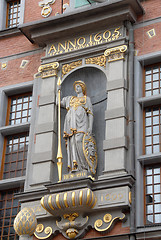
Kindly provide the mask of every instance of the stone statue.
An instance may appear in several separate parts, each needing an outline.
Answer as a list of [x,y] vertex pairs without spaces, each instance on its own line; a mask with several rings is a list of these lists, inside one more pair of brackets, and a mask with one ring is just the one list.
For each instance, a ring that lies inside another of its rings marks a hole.
[[[92,174],[95,174],[97,163],[97,159],[94,163],[87,161],[85,150],[87,153],[87,147],[85,146],[89,143],[88,139],[92,139],[92,145],[94,140],[92,136],[93,118],[93,112],[92,105],[90,99],[86,94],[86,86],[83,81],[79,80],[74,82],[74,88],[77,96],[68,96],[63,98],[61,102],[61,106],[65,107],[67,109],[67,113],[65,117],[64,128],[64,137],[66,142],[68,161],[68,168],[70,172],[86,170],[90,172],[92,170]],[[91,155],[95,155],[96,150],[92,151]],[[86,136],[86,140],[84,138]],[[94,147],[96,148],[96,144]],[[91,169],[95,169],[94,171]],[[91,166],[92,163],[92,168]]]

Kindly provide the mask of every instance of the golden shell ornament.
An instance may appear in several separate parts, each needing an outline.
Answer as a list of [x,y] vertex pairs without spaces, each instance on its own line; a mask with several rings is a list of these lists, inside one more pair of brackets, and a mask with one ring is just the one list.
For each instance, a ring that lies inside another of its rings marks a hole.
[[14,221],[14,229],[15,231],[19,236],[24,235],[29,235],[29,236],[33,235],[34,232],[36,228],[37,224],[37,220],[35,215],[31,208],[25,207],[18,213]]

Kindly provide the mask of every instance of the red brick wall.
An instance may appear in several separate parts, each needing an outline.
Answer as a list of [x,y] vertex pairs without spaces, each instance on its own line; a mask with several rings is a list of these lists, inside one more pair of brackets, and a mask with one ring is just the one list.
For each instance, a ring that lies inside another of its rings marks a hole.
[[[41,2],[41,0],[29,0],[27,1],[26,2],[25,9],[25,13],[24,22],[27,23],[25,22],[30,22],[32,21],[44,19],[45,18],[41,16],[41,12],[42,8],[40,7],[39,6],[39,2]],[[62,10],[62,0],[56,0],[55,3],[50,5],[51,9],[52,7],[52,12],[50,16],[45,19],[48,19],[53,16],[57,13],[61,14]],[[65,3],[69,3],[69,0],[63,0],[63,4]]]
[[160,16],[161,14],[161,1],[159,0],[145,0],[141,2],[142,5],[145,11],[145,14],[144,15],[139,17],[138,20],[139,21],[144,21],[150,19],[156,18]]
[[[137,55],[141,55],[146,54],[153,52],[156,52],[161,50],[160,44],[161,34],[161,23],[157,23],[155,24],[154,24],[147,26],[143,28],[144,27],[135,30],[134,32],[135,46],[135,50],[137,51]],[[154,28],[155,30],[156,36],[149,38],[147,31],[148,31]]]
[[[0,67],[0,87],[11,85],[24,82],[31,81],[34,79],[34,74],[38,72],[38,67],[40,66],[41,62],[42,53],[38,53],[40,54],[36,54],[13,60],[8,61],[6,69],[1,69]],[[26,66],[25,68],[20,68],[20,67],[22,60],[29,60],[29,62]]]
[[5,37],[0,40],[0,57],[4,57],[16,54],[23,52],[30,51],[38,48],[38,46],[31,43],[24,35],[20,34],[21,35],[10,37]]

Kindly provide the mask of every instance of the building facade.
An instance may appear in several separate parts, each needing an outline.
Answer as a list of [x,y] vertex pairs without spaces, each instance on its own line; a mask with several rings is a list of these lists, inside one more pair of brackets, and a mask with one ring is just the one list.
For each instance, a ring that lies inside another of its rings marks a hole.
[[[161,83],[160,45],[161,5],[160,0],[61,0],[10,0],[1,0],[0,7],[0,72],[0,152],[1,156],[0,175],[0,240],[25,239],[35,240],[40,239],[122,239],[132,240],[159,239],[161,235],[161,162],[160,158],[161,146],[160,128],[161,124],[161,99],[160,95]],[[77,89],[79,85],[81,90]]]

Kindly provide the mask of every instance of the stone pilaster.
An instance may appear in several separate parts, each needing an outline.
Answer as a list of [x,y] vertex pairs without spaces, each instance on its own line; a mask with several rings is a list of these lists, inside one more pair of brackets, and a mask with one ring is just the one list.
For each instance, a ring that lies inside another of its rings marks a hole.
[[125,53],[127,49],[127,45],[118,46],[113,48],[108,49],[103,53],[108,59],[109,66],[108,69],[108,84],[107,82],[108,100],[107,109],[105,113],[106,129],[106,135],[105,140],[103,145],[105,153],[105,160],[104,173],[110,176],[120,175],[126,173],[126,169],[125,165],[126,159],[127,142],[126,131],[126,112],[127,84],[127,73],[126,75],[127,69],[127,64],[125,58]]
[[56,96],[56,89],[57,75],[59,64],[58,62],[53,62],[55,63],[45,64],[40,66],[38,70],[41,75],[42,80],[40,96],[39,95],[38,103],[39,111],[36,126],[35,146],[33,155],[32,160],[33,168],[32,185],[38,184],[42,184],[50,182],[53,180],[53,174],[51,174],[53,170],[53,164],[55,160],[55,156],[54,147],[56,143],[56,128],[54,124],[56,121],[56,106],[55,102]]

